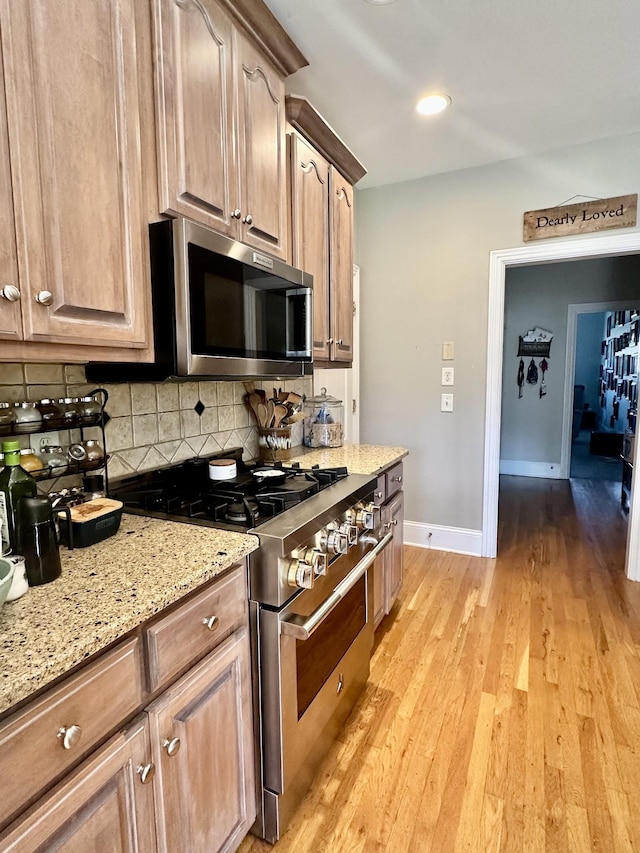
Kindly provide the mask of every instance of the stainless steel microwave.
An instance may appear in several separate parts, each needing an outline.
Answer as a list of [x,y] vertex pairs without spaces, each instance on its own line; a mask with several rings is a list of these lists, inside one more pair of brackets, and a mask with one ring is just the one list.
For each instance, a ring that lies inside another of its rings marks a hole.
[[172,376],[228,379],[252,377],[292,377],[312,374],[312,276],[262,252],[218,234],[199,224],[181,217],[151,224],[149,228],[155,360],[153,364],[135,363],[108,364],[95,362],[87,364],[87,378],[93,381],[159,381]]

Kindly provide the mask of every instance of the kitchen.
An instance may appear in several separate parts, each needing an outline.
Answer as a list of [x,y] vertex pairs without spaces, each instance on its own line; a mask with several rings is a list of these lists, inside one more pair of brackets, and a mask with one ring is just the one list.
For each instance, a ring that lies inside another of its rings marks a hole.
[[[367,272],[368,299],[362,304],[362,388],[385,388],[385,410],[372,392],[362,394],[362,441],[411,449],[407,494],[417,526],[408,528],[417,537],[431,531],[435,540],[455,540],[481,528],[482,434],[487,262],[488,251],[504,245],[520,245],[519,218],[523,210],[574,195],[579,178],[586,180],[597,162],[602,188],[588,188],[601,196],[627,191],[636,171],[637,137],[620,137],[453,175],[424,179],[424,187],[411,184],[368,189],[358,195],[358,261]],[[239,445],[251,442],[248,415],[240,400],[244,391],[233,383],[187,385],[161,407],[132,386],[129,398],[117,389],[111,399],[121,407],[108,413],[118,419],[118,440],[110,445],[130,471],[148,457],[149,468],[161,463],[152,452],[159,441],[179,441],[184,434],[202,449],[200,430],[195,434],[192,394],[206,393],[215,404],[204,407],[212,427],[209,433],[241,431]],[[91,309],[81,297],[93,263],[101,269],[114,267],[101,257],[88,259],[67,292],[68,316],[59,315],[56,328],[44,331],[30,303],[24,310],[30,345],[16,340],[3,344],[2,359],[30,361],[8,385],[86,385],[74,366],[61,367],[69,357],[69,344],[89,323],[78,324],[77,318],[92,319]],[[90,332],[97,348],[121,349],[117,358],[126,362],[145,336],[122,311],[138,307],[139,290],[133,286],[128,297],[108,299],[118,288],[106,282],[92,316],[97,321],[109,315],[103,329]],[[456,342],[456,408],[452,416],[439,416],[430,421],[428,442],[412,445],[407,436],[407,423],[423,423],[425,405],[437,411],[440,380],[429,379],[426,401],[408,396],[406,388],[423,387],[425,363],[440,369],[442,340]],[[127,32],[140,35],[136,60],[149,73],[140,73],[134,95],[147,119],[125,153],[141,148],[146,163],[155,162],[154,120],[149,117],[153,101],[148,12],[143,4],[135,4],[136,25]],[[29,141],[31,128],[28,116],[11,124],[13,179],[21,196],[34,196],[25,182],[36,173]],[[442,235],[442,221],[457,222],[461,208],[475,222],[462,258],[457,250],[457,230],[430,248],[428,278],[422,260],[424,234]],[[22,258],[21,271],[37,276],[38,247],[43,245],[42,225],[27,220],[18,233],[36,241],[34,253]],[[394,287],[394,305],[388,305],[389,282],[398,281],[397,256],[414,275],[403,292]],[[87,221],[95,212],[94,201],[77,192],[70,174],[68,206],[85,203]],[[121,260],[122,270],[138,270],[132,280],[146,279],[142,251]],[[13,8],[2,32],[25,36],[27,24]],[[128,190],[150,195],[155,169],[142,170],[142,187],[127,181]],[[438,287],[437,310],[417,311],[430,287]],[[2,43],[6,57],[5,76],[20,43]],[[66,252],[52,254],[64,267],[75,232],[68,236]],[[12,85],[23,84],[22,96],[38,87],[18,76]],[[37,33],[62,35],[50,20]],[[121,207],[116,196],[108,206],[119,223]],[[57,357],[57,365],[48,374],[41,365]],[[148,200],[146,223],[158,215]],[[47,204],[40,218],[44,223],[46,211],[59,210],[59,205]],[[376,344],[387,339],[395,357]],[[290,391],[311,389],[293,382]],[[547,176],[542,186],[536,174],[541,170]],[[11,89],[14,114],[18,95]],[[386,413],[403,411],[402,419]],[[384,247],[395,246],[393,258]],[[104,350],[85,359],[98,359]],[[123,346],[126,328],[130,342]],[[119,255],[115,241],[110,251]],[[48,333],[52,340],[38,343]],[[399,321],[389,326],[390,315]],[[131,62],[132,50],[123,55]]]

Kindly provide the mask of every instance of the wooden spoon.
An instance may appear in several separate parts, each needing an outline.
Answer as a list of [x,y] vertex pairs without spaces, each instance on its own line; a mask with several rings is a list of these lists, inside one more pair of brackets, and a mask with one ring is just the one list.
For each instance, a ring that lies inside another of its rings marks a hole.
[[258,426],[264,429],[267,425],[268,412],[267,407],[264,403],[258,403],[257,408],[257,418]]
[[283,419],[288,415],[287,407],[281,404],[277,404],[274,409],[274,414],[273,427],[275,428],[279,427]]
[[265,426],[268,428],[272,428],[275,414],[275,405],[273,400],[269,400],[266,405],[267,417]]

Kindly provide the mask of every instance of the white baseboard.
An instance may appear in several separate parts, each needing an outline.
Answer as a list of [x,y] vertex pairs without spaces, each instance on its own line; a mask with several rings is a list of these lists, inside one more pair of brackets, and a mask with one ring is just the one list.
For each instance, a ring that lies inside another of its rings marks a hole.
[[500,460],[499,470],[500,474],[551,479],[562,479],[560,462],[555,463],[545,462],[535,462],[512,460]]
[[420,547],[454,552],[467,555],[482,556],[482,531],[478,530],[459,528],[405,521],[403,529],[404,533],[404,544]]

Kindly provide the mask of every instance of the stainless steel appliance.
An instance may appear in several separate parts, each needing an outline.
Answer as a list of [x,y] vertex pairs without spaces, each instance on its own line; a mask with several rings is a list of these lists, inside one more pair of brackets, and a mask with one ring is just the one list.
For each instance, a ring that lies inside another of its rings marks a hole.
[[261,547],[249,557],[250,611],[254,660],[257,748],[260,765],[259,815],[254,831],[270,842],[276,841],[307,790],[322,759],[346,720],[367,680],[373,637],[372,586],[369,582],[369,567],[390,541],[392,533],[383,534],[373,500],[376,478],[348,473],[345,468],[283,470],[278,477],[259,477],[241,463],[241,452],[237,450],[238,478],[214,483],[207,478],[208,460],[193,460],[182,465],[121,480],[112,491],[131,511],[251,532],[259,537]]
[[217,378],[278,377],[310,375],[312,371],[312,276],[273,257],[225,237],[197,223],[179,217],[151,224],[149,228],[155,363],[89,363],[86,368],[87,377],[94,381],[158,381],[172,376]]

